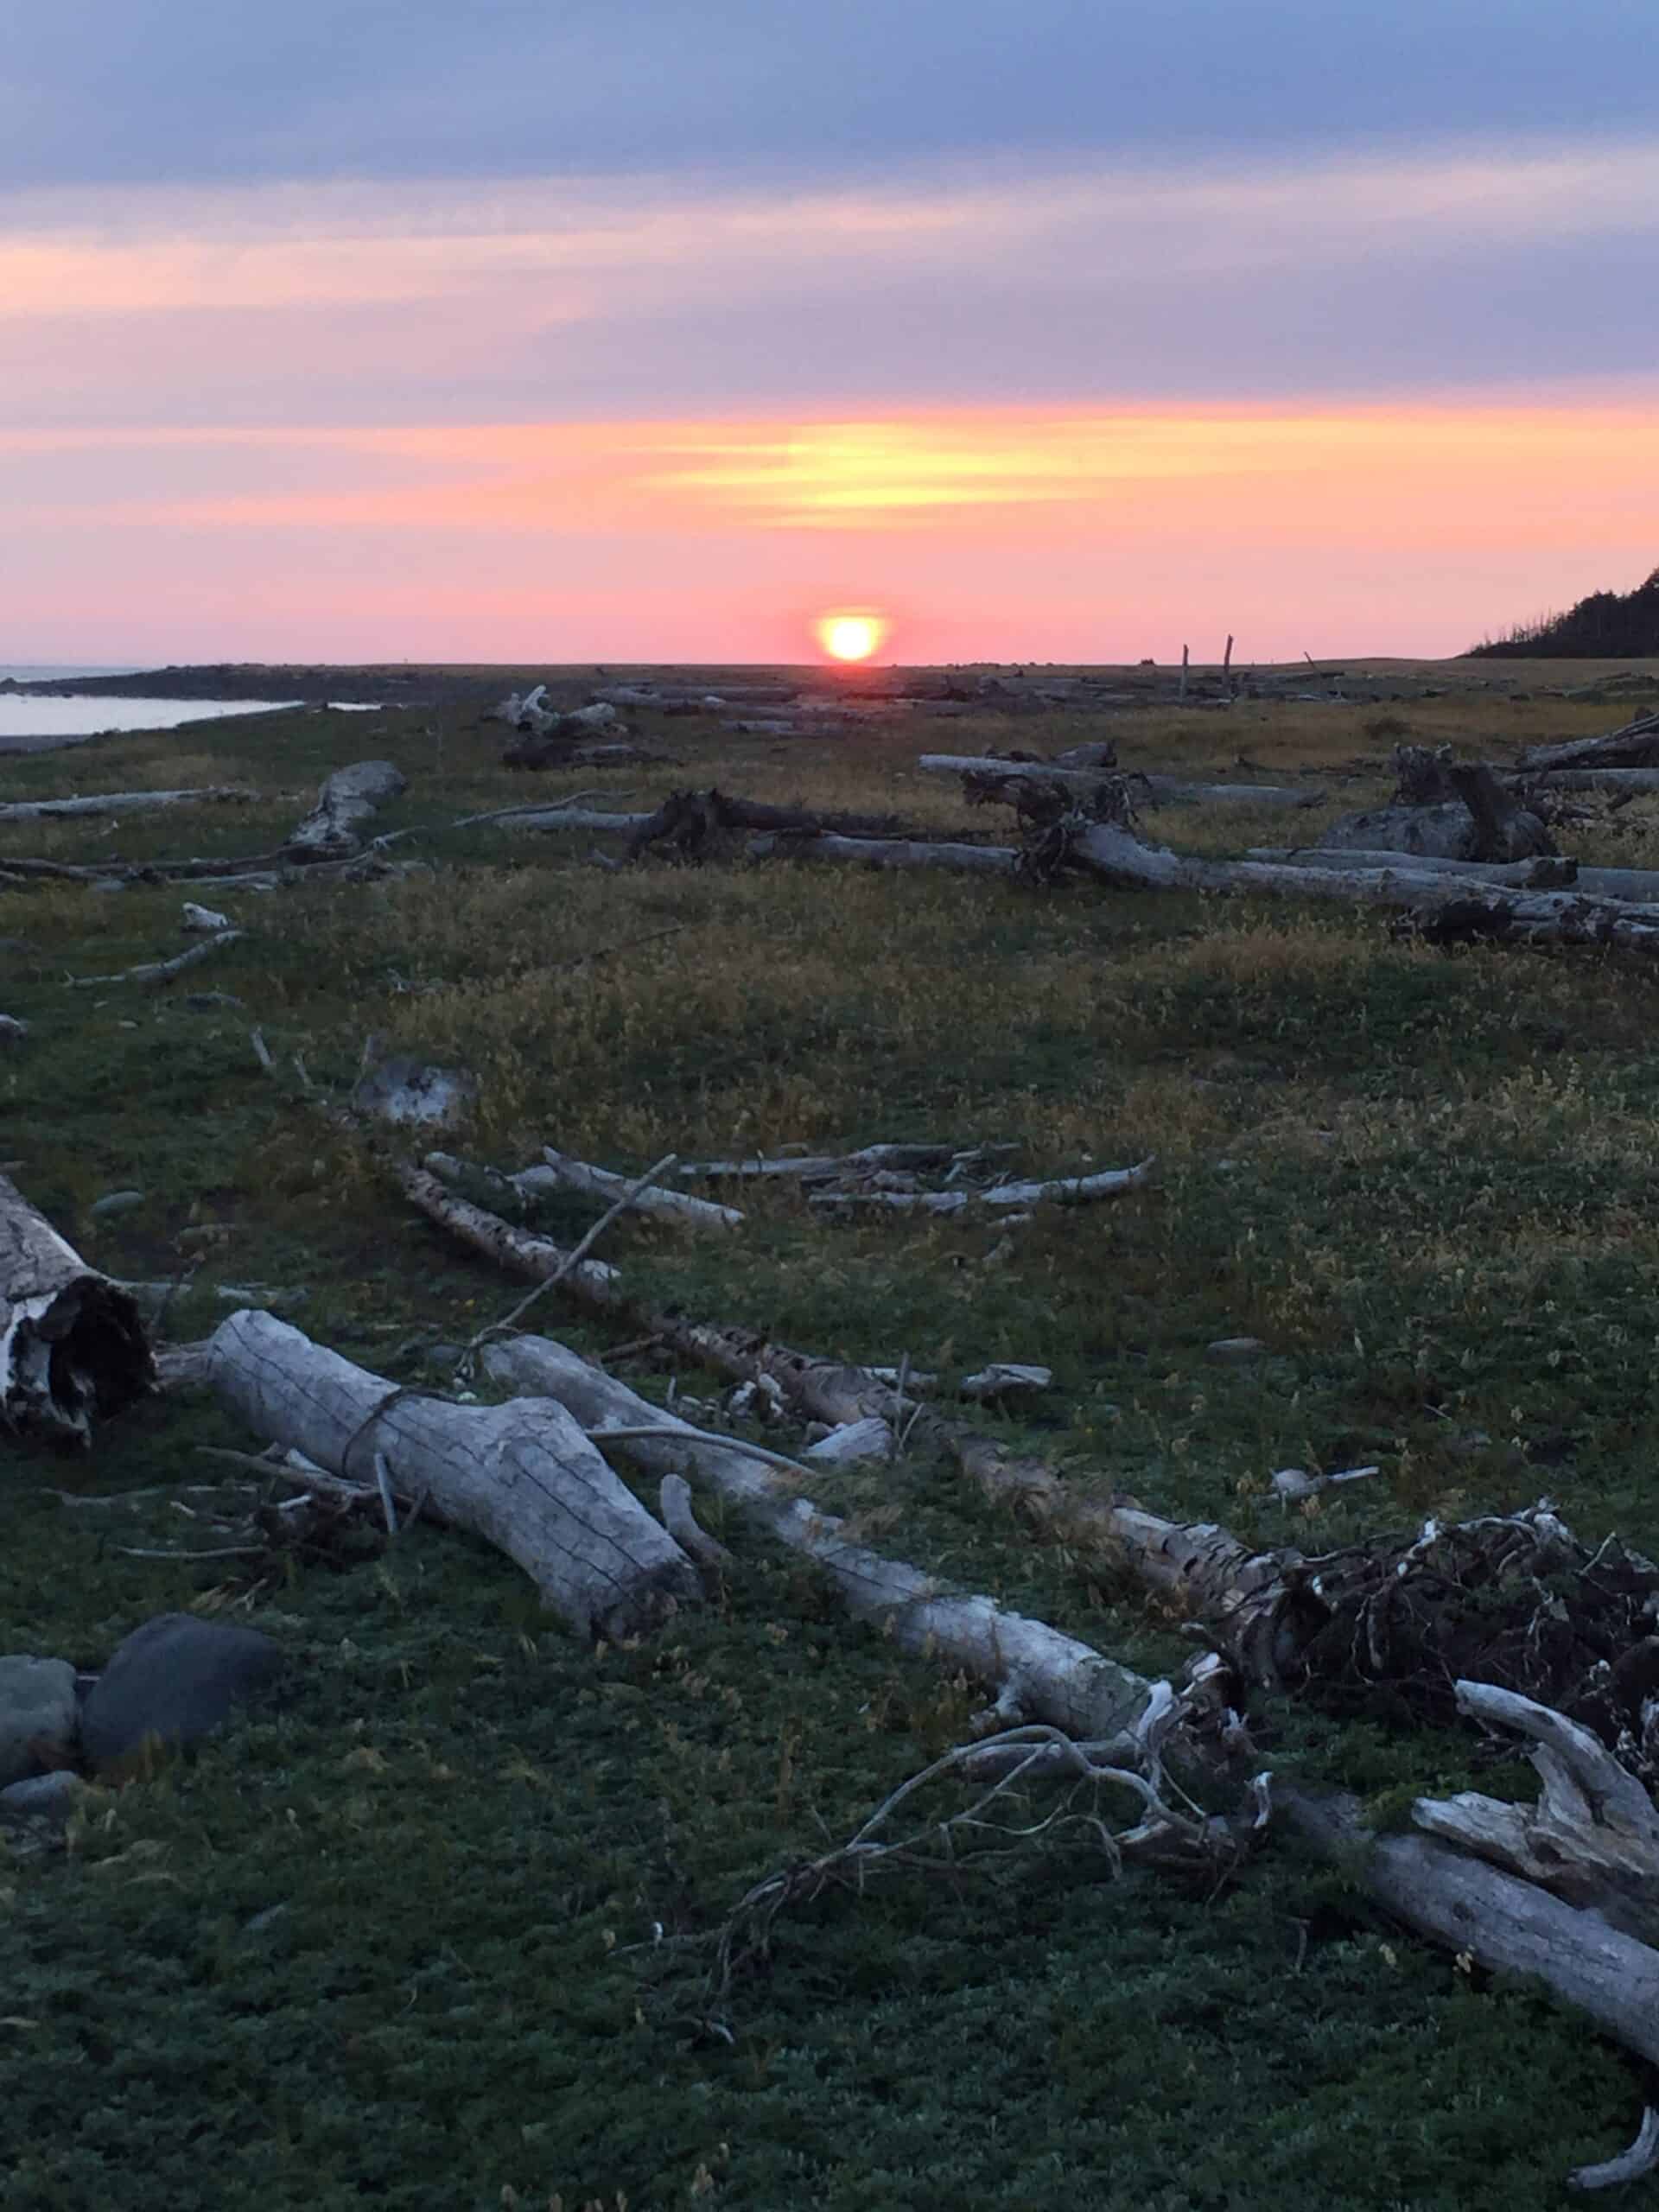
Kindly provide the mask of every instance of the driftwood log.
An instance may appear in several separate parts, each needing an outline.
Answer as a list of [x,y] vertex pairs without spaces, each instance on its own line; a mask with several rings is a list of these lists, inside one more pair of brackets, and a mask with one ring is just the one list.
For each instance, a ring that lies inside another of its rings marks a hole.
[[853,1615],[879,1626],[900,1649],[936,1656],[993,1688],[1003,1715],[1046,1721],[1074,1735],[1100,1738],[1135,1729],[1153,1707],[1167,1705],[1173,1693],[1040,1622],[1006,1611],[989,1598],[962,1592],[850,1539],[842,1521],[800,1494],[795,1481],[768,1468],[740,1444],[713,1441],[550,1338],[524,1337],[486,1349],[485,1365],[495,1381],[553,1398],[587,1431],[602,1440],[606,1429],[658,1428],[671,1433],[623,1439],[616,1447],[654,1474],[690,1473],[779,1541],[810,1558],[829,1574]]
[[25,1199],[10,1181],[0,1174],[0,1425],[11,1431],[83,1449],[90,1443],[92,1420],[113,1414],[155,1386],[156,1373],[137,1305],[126,1291],[92,1268]]
[[1018,786],[1026,785],[1085,798],[1103,788],[1127,780],[1136,798],[1152,804],[1235,804],[1280,809],[1302,809],[1322,803],[1324,792],[1302,787],[1196,782],[1160,773],[1079,768],[1000,758],[925,754],[917,763],[924,772],[958,775],[971,796],[1011,798]]
[[329,1474],[361,1483],[384,1469],[387,1485],[403,1496],[428,1497],[446,1519],[475,1532],[524,1567],[550,1608],[580,1630],[614,1639],[648,1630],[702,1594],[695,1565],[629,1492],[569,1416],[538,1397],[493,1407],[464,1406],[399,1388],[317,1344],[269,1313],[244,1310],[222,1325],[210,1341],[207,1372],[219,1396],[262,1438],[296,1448]]
[[1519,757],[1518,768],[1528,774],[1543,771],[1614,768],[1659,768],[1659,713],[1650,712],[1601,737],[1562,741],[1530,748]]
[[298,823],[281,851],[283,859],[300,863],[348,857],[361,849],[363,828],[384,803],[400,795],[406,787],[406,779],[391,762],[368,760],[336,771],[324,781],[313,810]]
[[41,819],[47,820],[132,814],[184,804],[217,803],[247,803],[259,795],[246,785],[226,785],[200,788],[125,792],[12,802],[0,804],[0,823]]

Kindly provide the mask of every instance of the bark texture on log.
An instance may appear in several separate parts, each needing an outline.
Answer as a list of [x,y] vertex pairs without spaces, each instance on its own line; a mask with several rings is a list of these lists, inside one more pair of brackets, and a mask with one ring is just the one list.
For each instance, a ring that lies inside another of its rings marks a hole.
[[830,1576],[852,1613],[890,1635],[899,1649],[944,1659],[995,1688],[1010,1719],[1016,1710],[1081,1738],[1105,1738],[1135,1728],[1166,1686],[1154,1683],[1039,1621],[1007,1611],[988,1597],[957,1591],[846,1537],[843,1522],[798,1494],[791,1479],[774,1472],[740,1449],[710,1442],[553,1339],[525,1337],[487,1349],[484,1363],[493,1376],[517,1389],[545,1391],[590,1432],[649,1425],[686,1430],[684,1439],[630,1439],[616,1446],[639,1465],[660,1475],[688,1470],[782,1543],[811,1559]]
[[649,1630],[702,1593],[695,1566],[627,1490],[567,1414],[538,1397],[493,1407],[464,1406],[404,1390],[322,1347],[268,1313],[244,1310],[223,1324],[210,1341],[209,1376],[219,1395],[263,1438],[294,1446],[330,1474],[357,1481],[372,1478],[378,1459],[397,1493],[429,1498],[446,1519],[478,1534],[522,1567],[551,1608],[580,1630],[615,1639]]
[[86,1263],[3,1175],[0,1175],[0,1426],[82,1449],[90,1443],[92,1419],[111,1416],[156,1385],[156,1372],[138,1307],[129,1294]]

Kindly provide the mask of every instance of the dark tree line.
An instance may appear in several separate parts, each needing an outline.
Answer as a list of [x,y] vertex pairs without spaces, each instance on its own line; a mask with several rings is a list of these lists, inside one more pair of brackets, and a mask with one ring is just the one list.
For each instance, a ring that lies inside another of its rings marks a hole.
[[1659,655],[1659,569],[1656,569],[1640,586],[1625,594],[1603,590],[1586,596],[1565,613],[1554,613],[1516,626],[1501,639],[1485,640],[1471,649],[1469,657],[1516,657],[1615,658]]

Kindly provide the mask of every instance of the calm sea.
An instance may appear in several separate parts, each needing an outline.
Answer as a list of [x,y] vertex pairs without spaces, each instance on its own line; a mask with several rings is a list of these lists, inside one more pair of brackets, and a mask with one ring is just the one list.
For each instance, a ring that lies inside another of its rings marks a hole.
[[[184,722],[270,710],[292,702],[58,696],[41,697],[0,693],[0,753],[31,749],[35,743],[55,742],[106,733],[170,728]],[[21,682],[131,673],[129,668],[0,664],[0,679],[10,677]]]

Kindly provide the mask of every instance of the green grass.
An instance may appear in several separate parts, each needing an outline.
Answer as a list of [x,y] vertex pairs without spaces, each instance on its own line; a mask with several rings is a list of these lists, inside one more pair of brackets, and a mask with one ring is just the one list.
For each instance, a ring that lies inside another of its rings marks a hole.
[[[624,1221],[605,1248],[653,1296],[843,1357],[957,1371],[1000,1357],[1051,1363],[1056,1392],[1008,1437],[1165,1510],[1309,1548],[1554,1494],[1580,1535],[1659,1547],[1647,1405],[1658,1321],[1653,970],[1592,954],[1429,953],[1339,910],[729,864],[607,873],[582,865],[589,842],[449,826],[461,813],[582,787],[650,805],[672,781],[961,820],[954,790],[911,766],[932,734],[779,746],[670,722],[650,733],[685,766],[513,778],[462,714],[266,718],[4,763],[5,796],[245,779],[268,798],[120,824],[0,825],[0,857],[255,852],[275,846],[328,766],[372,753],[405,767],[411,790],[384,818],[435,871],[393,885],[214,896],[251,934],[162,995],[64,983],[175,950],[181,888],[1,892],[4,1008],[34,1029],[0,1064],[0,1148],[21,1186],[102,1268],[153,1279],[200,1263],[167,1325],[181,1339],[213,1328],[218,1281],[307,1285],[302,1325],[365,1365],[419,1381],[421,1344],[461,1338],[518,1294],[410,1215],[365,1157],[307,1109],[289,1063],[344,1087],[369,1035],[473,1066],[483,1087],[470,1154],[517,1167],[544,1141],[624,1170],[660,1155],[925,1136],[1012,1142],[1033,1173],[1160,1156],[1146,1192],[1027,1226],[824,1221],[786,1190],[745,1194],[746,1231],[705,1244]],[[829,1897],[782,1924],[771,1967],[741,1980],[714,2030],[694,1942],[767,1870],[820,1849],[961,1732],[973,1691],[842,1623],[813,1575],[709,1516],[739,1556],[723,1600],[634,1650],[592,1652],[545,1618],[510,1562],[448,1531],[244,1587],[213,1567],[127,1558],[119,1547],[190,1541],[167,1503],[119,1516],[67,1510],[50,1492],[206,1480],[198,1443],[251,1443],[209,1401],[157,1400],[104,1429],[86,1463],[9,1460],[0,1557],[0,1644],[95,1664],[147,1615],[192,1604],[266,1627],[293,1655],[287,1707],[92,1810],[61,1854],[0,1858],[0,2204],[26,2208],[496,2206],[959,2207],[1521,2207],[1556,2203],[1565,2168],[1627,2140],[1641,2095],[1634,2069],[1575,2019],[1529,1992],[1482,1984],[1385,1926],[1336,1875],[1278,1843],[1219,1897],[1051,1856],[1016,1873]],[[894,1551],[1162,1672],[1189,1648],[1099,1563],[1046,1548],[931,1460],[824,1475],[819,1494]],[[1313,706],[1114,720],[1126,762],[1223,775],[1237,750],[1281,774],[1382,753],[1367,710]],[[1283,1703],[1259,1717],[1268,1761],[1396,1808],[1405,1791],[1506,1785],[1465,1739],[1335,1725]],[[1446,697],[1408,710],[1417,734],[1491,749],[1597,728],[1605,710]],[[1180,810],[1149,818],[1154,835],[1212,852],[1281,839],[1284,821]],[[1268,1492],[1271,1471],[1370,1459],[1384,1475],[1288,1516]],[[1642,857],[1641,808],[1578,841],[1585,858]],[[1210,1339],[1251,1332],[1273,1357],[1240,1370],[1205,1363]],[[1030,728],[984,717],[940,749],[1031,741]],[[1385,791],[1362,771],[1294,834]],[[98,1195],[129,1185],[143,1207],[96,1218]],[[283,1064],[273,1083],[248,1044],[257,1025]],[[1058,716],[1045,747],[1099,734]]]

